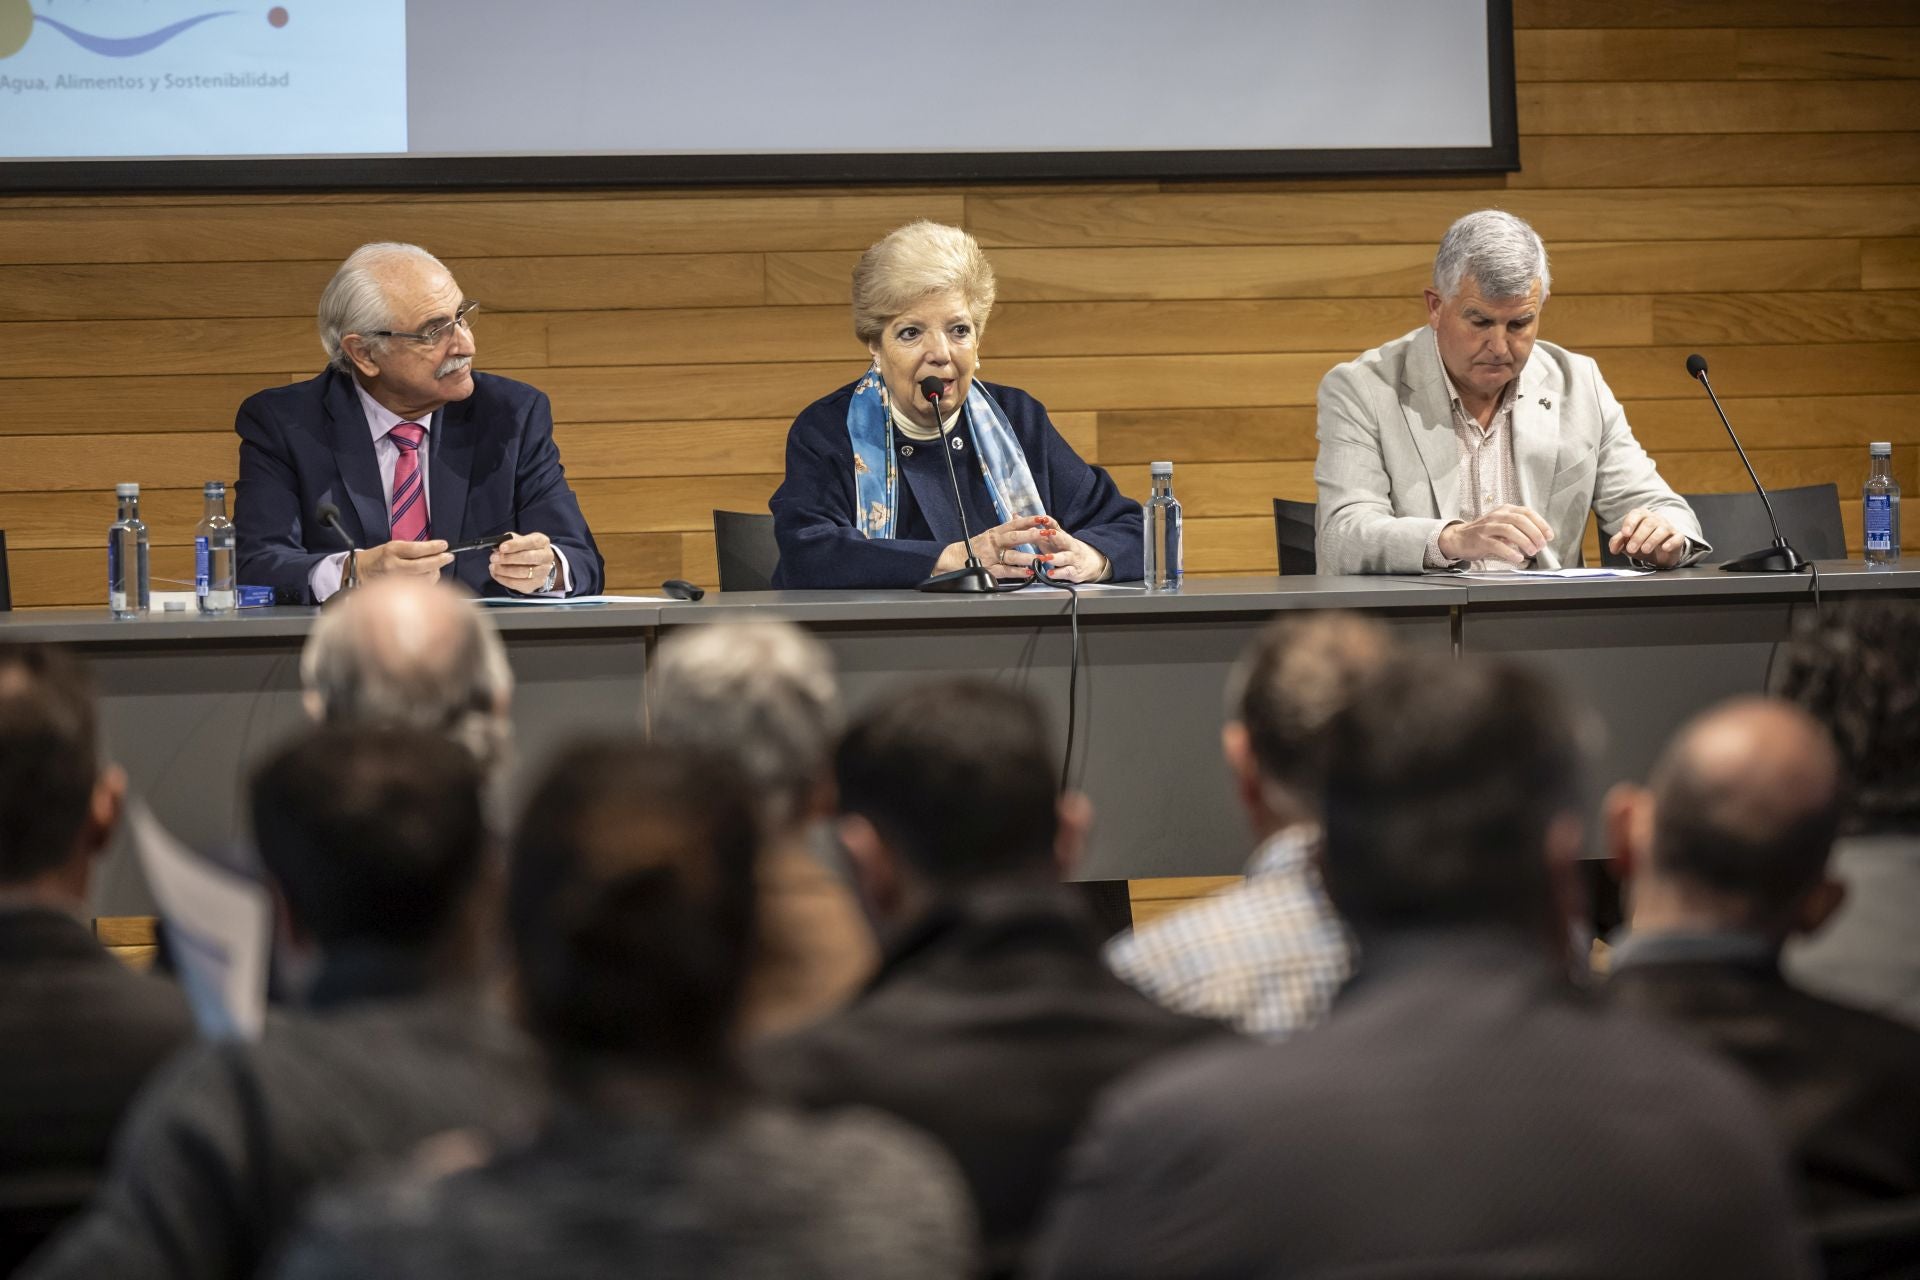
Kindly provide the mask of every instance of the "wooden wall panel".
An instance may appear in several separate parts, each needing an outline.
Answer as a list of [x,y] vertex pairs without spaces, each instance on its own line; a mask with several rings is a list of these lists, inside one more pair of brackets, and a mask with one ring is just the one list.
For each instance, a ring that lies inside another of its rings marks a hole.
[[1868,289],[1907,288],[1920,287],[1920,238],[1869,240],[1862,243],[1861,286]]
[[661,191],[507,191],[0,198],[0,527],[7,528],[18,603],[96,604],[113,482],[141,481],[159,576],[181,576],[203,480],[233,477],[235,406],[254,390],[311,376],[321,364],[312,307],[337,258],[370,238],[416,239],[439,251],[484,310],[477,334],[482,367],[533,381],[552,395],[563,456],[607,555],[612,587],[639,591],[675,574],[714,581],[711,508],[759,509],[779,480],[792,415],[856,375],[867,361],[847,319],[848,271],[864,244],[913,216],[963,222],[988,245],[1001,282],[982,373],[1039,395],[1071,442],[1137,494],[1150,459],[1173,458],[1189,518],[1189,567],[1200,574],[1272,571],[1271,497],[1312,497],[1315,386],[1327,367],[1419,324],[1434,240],[1459,212],[1494,204],[1527,215],[1550,240],[1556,281],[1544,336],[1595,356],[1669,478],[1682,489],[1740,488],[1739,466],[1683,361],[1701,350],[1764,475],[1781,483],[1836,482],[1854,540],[1867,439],[1892,438],[1904,484],[1920,476],[1920,13],[1911,0],[1619,0],[1516,0],[1521,172],[1394,179]]
[[1653,28],[1901,27],[1914,25],[1912,0],[1853,0],[1841,5],[1828,0],[1605,0],[1516,0],[1514,11],[1516,29]]
[[1800,82],[1708,82],[1523,84],[1517,89],[1524,129],[1557,134],[1610,133],[1832,133],[1860,129],[1882,131],[1909,129],[1920,114],[1920,85],[1898,82],[1863,81],[1836,83]]

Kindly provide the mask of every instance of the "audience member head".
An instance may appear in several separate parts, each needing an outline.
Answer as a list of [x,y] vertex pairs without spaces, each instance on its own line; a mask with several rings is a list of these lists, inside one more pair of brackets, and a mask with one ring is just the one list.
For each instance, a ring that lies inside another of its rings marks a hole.
[[1223,731],[1224,754],[1239,784],[1242,799],[1262,837],[1297,822],[1317,820],[1326,771],[1329,723],[1347,705],[1361,685],[1376,674],[1392,652],[1388,634],[1376,623],[1350,613],[1325,613],[1285,619],[1267,628],[1241,658],[1229,683],[1228,722]]
[[1572,864],[1581,848],[1580,783],[1584,754],[1578,717],[1548,679],[1526,668],[1502,662],[1410,654],[1391,659],[1330,725],[1325,798],[1325,876],[1330,897],[1361,938],[1417,929],[1475,926],[1507,927],[1562,945],[1576,900],[1571,888]]
[[649,735],[655,743],[732,758],[756,795],[765,828],[770,837],[821,814],[833,741],[841,722],[831,658],[823,646],[801,629],[785,621],[741,624],[723,623],[675,629],[660,645],[648,707]]
[[697,1088],[724,1082],[740,995],[752,962],[757,828],[749,789],[726,759],[635,741],[585,742],[559,755],[535,789],[513,842],[507,915],[524,1018],[552,1058],[564,1084],[581,1091],[637,1070]]
[[461,940],[456,926],[469,919],[487,866],[481,771],[469,752],[439,735],[413,728],[327,725],[311,730],[272,757],[253,777],[250,797],[254,832],[261,860],[281,895],[295,932],[324,953],[359,943],[427,953]]
[[513,677],[492,622],[472,605],[463,589],[437,581],[388,576],[369,583],[322,613],[309,634],[300,662],[307,709],[316,719],[328,724],[398,726],[439,733],[467,748],[485,769],[502,764],[509,740]]
[[1817,928],[1840,903],[1841,887],[1826,877],[1828,855],[1838,830],[1843,776],[1839,758],[1825,730],[1806,712],[1782,700],[1742,697],[1700,714],[1683,727],[1657,763],[1650,790],[1619,787],[1608,798],[1608,826],[1616,865],[1629,881],[1633,931],[1756,932],[1783,941],[1789,933]]
[[64,651],[36,644],[0,644],[0,889],[34,891],[72,905],[84,901],[92,857],[106,845],[118,821],[126,786],[124,771],[99,762],[93,686],[82,664]]
[[1090,807],[1081,795],[1061,796],[1055,786],[1059,764],[1045,717],[1033,699],[1018,690],[978,680],[960,679],[903,687],[860,718],[846,732],[834,756],[842,835],[869,906],[880,919],[897,921],[917,913],[936,898],[963,893],[990,881],[1052,881],[1073,863],[1090,819]]
[[1854,598],[1805,615],[1781,662],[1774,692],[1806,709],[1827,728],[1840,754],[1849,783],[1843,823],[1848,834],[1920,833],[1920,662],[1920,600]]

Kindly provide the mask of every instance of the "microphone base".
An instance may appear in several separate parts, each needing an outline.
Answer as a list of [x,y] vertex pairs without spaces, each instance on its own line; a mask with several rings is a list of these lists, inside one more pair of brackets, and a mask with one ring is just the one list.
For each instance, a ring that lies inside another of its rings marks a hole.
[[948,594],[989,594],[998,592],[997,582],[983,566],[968,566],[960,569],[932,576],[917,587],[920,592]]
[[1809,567],[1810,562],[1806,561],[1790,546],[1782,543],[1718,565],[1720,571],[1735,573],[1798,573]]

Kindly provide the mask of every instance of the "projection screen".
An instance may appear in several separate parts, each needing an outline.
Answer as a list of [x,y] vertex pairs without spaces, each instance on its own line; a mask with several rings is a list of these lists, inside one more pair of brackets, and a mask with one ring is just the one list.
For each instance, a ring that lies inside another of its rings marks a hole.
[[1512,169],[1517,164],[1510,0],[981,0],[960,7],[872,0],[558,0],[545,4],[448,0],[0,0],[0,187],[8,190],[717,182],[830,182],[1254,176]]

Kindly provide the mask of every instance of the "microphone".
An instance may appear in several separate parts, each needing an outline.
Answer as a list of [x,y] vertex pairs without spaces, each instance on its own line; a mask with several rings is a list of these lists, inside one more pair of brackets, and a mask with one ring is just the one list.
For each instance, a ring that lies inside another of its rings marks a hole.
[[1736,449],[1764,506],[1774,535],[1771,547],[1720,564],[1719,568],[1726,572],[1798,572],[1810,566],[1786,540],[1780,529],[1767,492],[1757,476],[1710,383],[1707,362],[1702,355],[1695,353],[1688,356],[1686,363],[1687,372],[1704,386],[1716,411]]
[[933,593],[996,593],[999,589],[991,573],[980,563],[972,546],[970,528],[967,520],[964,501],[953,461],[951,443],[941,415],[939,401],[943,388],[942,379],[929,375],[919,382],[919,391],[932,407],[940,438],[962,528],[967,563],[965,567],[945,573],[933,575],[919,585],[919,591]]
[[330,530],[347,551],[347,560],[339,594],[357,587],[357,545],[344,529],[340,521],[340,509],[332,502],[322,502],[315,509],[316,522]]

